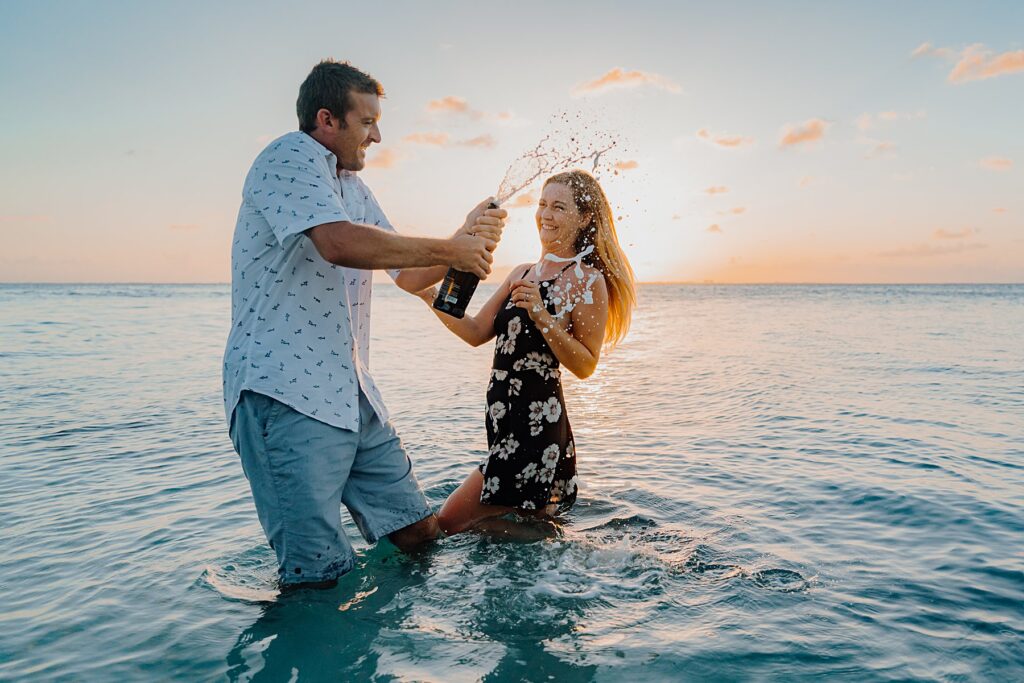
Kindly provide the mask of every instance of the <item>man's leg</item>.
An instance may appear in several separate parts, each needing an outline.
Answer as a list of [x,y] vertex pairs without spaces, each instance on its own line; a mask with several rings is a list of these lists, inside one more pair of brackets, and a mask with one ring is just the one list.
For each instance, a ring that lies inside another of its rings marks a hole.
[[231,436],[250,484],[259,519],[270,544],[277,556],[279,579],[282,587],[329,587],[355,564],[353,550],[341,527],[340,510],[341,495],[356,451],[358,435],[314,420],[267,396],[247,391],[243,392],[232,422]]
[[360,391],[360,441],[347,483],[342,493],[342,499],[366,540],[373,543],[385,536],[403,551],[409,552],[441,536],[437,520],[420,488],[412,469],[412,464],[398,436],[390,422],[382,424]]

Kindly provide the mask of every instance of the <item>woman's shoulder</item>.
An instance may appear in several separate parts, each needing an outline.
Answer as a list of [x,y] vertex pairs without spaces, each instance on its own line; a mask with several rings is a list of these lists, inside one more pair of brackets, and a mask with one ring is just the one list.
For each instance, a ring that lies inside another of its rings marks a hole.
[[[582,263],[580,264],[583,274],[582,280],[585,284],[588,283],[594,285],[600,284],[602,287],[605,283],[605,277],[599,269],[587,263]],[[569,268],[570,273],[574,270],[574,269]]]

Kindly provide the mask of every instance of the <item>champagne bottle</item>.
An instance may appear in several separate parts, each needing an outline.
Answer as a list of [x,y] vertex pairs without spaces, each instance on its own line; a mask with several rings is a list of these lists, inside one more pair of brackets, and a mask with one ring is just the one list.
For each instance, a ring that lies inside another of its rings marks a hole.
[[[457,270],[451,266],[446,274],[433,304],[434,308],[456,318],[463,318],[467,307],[479,283],[479,278],[474,274]],[[488,205],[488,208],[498,208],[497,204],[493,202]]]

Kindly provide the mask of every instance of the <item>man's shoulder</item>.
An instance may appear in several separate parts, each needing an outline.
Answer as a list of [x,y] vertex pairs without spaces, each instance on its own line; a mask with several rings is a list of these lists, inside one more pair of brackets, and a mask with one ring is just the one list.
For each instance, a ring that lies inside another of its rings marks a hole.
[[269,142],[259,154],[254,162],[254,166],[272,163],[292,163],[303,162],[314,163],[318,158],[323,156],[323,147],[307,134],[301,131],[291,131]]

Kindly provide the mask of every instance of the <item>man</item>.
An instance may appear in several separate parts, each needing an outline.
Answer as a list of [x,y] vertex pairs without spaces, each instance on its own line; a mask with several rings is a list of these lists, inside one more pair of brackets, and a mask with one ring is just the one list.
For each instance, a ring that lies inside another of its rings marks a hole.
[[382,140],[378,126],[383,88],[376,80],[348,64],[327,60],[315,66],[300,88],[297,106],[300,130],[276,139],[257,157],[246,178],[232,249],[232,326],[225,351],[223,371],[225,406],[231,438],[251,487],[259,520],[277,557],[281,587],[328,587],[353,566],[355,554],[341,526],[340,505],[345,504],[368,543],[385,536],[405,551],[439,536],[439,530],[368,368],[371,270],[386,268],[401,288],[416,293],[440,280],[449,266],[486,278],[507,212],[487,208],[488,198],[470,212],[464,225],[449,239],[414,238],[397,235],[367,186],[355,174],[363,168],[367,147]]

